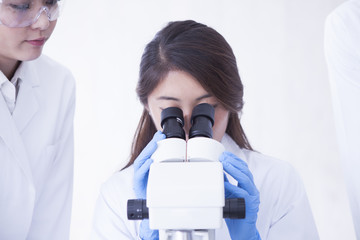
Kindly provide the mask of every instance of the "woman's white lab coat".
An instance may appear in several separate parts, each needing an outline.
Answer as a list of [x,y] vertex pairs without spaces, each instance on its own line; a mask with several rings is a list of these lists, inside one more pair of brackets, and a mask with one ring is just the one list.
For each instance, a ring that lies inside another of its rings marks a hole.
[[[262,239],[275,240],[305,240],[303,239],[312,240],[319,239],[317,231],[307,197],[301,179],[295,170],[287,163],[252,151],[241,149],[235,143],[229,136],[225,135],[222,142],[226,149],[235,154],[248,163],[249,168],[253,174],[255,183],[260,193],[260,206],[258,214],[257,227]],[[133,189],[133,168],[132,166],[115,174],[102,186],[95,210],[93,222],[93,226],[92,239],[138,239],[140,221],[131,221],[127,220],[127,200],[136,198]],[[216,239],[223,240],[230,239],[226,224],[224,221],[221,229],[216,230]],[[229,177],[229,181],[236,185],[236,181],[233,178]]]
[[343,3],[332,12],[326,19],[324,39],[325,39],[325,54],[327,62],[332,96],[333,107],[335,115],[335,124],[337,131],[338,145],[346,182],[354,227],[357,239],[360,239],[360,177],[359,173],[360,169],[360,73],[360,0],[351,0]]
[[73,165],[73,124],[75,93],[74,80],[70,71],[44,56],[42,56],[36,60],[22,63],[14,75],[21,79],[15,110],[11,115],[2,95],[0,94],[0,224],[0,239],[8,240],[33,239],[59,239],[63,240],[69,238],[70,217],[72,197]]

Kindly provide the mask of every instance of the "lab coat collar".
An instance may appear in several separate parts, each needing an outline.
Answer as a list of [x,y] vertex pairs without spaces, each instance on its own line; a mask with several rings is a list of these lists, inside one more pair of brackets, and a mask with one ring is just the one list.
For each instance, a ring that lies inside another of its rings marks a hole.
[[[225,148],[225,150],[230,152],[234,154],[242,160],[248,163],[248,160],[244,152],[229,135],[225,133],[224,137],[222,138],[221,142]],[[231,184],[236,185],[238,184],[237,180],[232,177],[231,175],[225,172],[225,174]]]
[[244,152],[236,143],[229,135],[225,133],[224,137],[222,138],[221,142],[225,148],[225,150],[230,152],[234,154],[244,161],[248,163],[248,160]]
[[13,118],[18,130],[20,134],[33,117],[37,111],[39,107],[38,100],[35,95],[34,89],[39,86],[39,78],[34,66],[31,66],[33,62],[22,62],[14,76],[20,78],[20,83],[19,91],[17,95],[16,105],[15,109],[13,113]]
[[19,78],[30,86],[35,87],[40,85],[39,77],[38,76],[33,63],[38,60],[33,60],[31,61],[23,61],[19,66],[15,73],[13,78]]

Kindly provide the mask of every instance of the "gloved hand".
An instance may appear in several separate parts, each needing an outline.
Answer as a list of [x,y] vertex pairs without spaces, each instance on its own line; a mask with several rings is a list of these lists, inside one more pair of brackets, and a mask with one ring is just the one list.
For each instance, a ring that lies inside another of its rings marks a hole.
[[232,185],[228,180],[224,173],[225,181],[224,185],[225,189],[225,198],[245,198],[246,214],[245,219],[225,219],[230,235],[232,240],[257,240],[261,239],[256,227],[257,215],[259,208],[260,200],[258,191],[254,183],[253,177],[248,167],[247,163],[242,160],[235,155],[229,152],[224,151],[220,157],[220,161],[222,164],[225,171],[230,175],[238,182],[237,186]]
[[[154,134],[153,138],[142,151],[139,155],[134,162],[134,189],[137,199],[146,199],[146,192],[148,179],[149,169],[153,161],[151,157],[157,148],[157,142],[161,140],[165,139],[165,135],[159,131]],[[143,219],[140,225],[140,238],[144,240],[152,240],[159,239],[159,234],[157,230],[151,230],[149,227],[149,220]]]

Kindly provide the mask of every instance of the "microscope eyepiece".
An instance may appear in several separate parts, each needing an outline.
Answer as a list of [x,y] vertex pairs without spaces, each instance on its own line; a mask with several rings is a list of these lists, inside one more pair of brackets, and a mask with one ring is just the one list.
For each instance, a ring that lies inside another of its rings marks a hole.
[[212,138],[213,133],[212,128],[212,127],[214,123],[214,114],[215,110],[214,109],[211,105],[206,103],[202,103],[194,107],[193,112],[192,110],[191,122],[192,126],[190,129],[189,134],[189,138],[198,137],[203,136],[201,137],[205,137]]
[[171,107],[164,109],[161,113],[161,125],[163,129],[163,132],[166,136],[166,138],[178,138],[185,139],[185,133],[183,128],[184,124],[184,122],[183,113],[181,109],[176,107]]

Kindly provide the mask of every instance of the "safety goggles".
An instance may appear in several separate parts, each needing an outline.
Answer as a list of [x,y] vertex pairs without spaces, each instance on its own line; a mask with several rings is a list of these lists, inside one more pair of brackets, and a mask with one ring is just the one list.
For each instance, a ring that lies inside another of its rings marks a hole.
[[49,21],[54,21],[59,17],[62,3],[62,1],[58,0],[0,0],[0,23],[8,27],[14,28],[15,27],[26,27],[31,25],[36,22],[44,12]]

